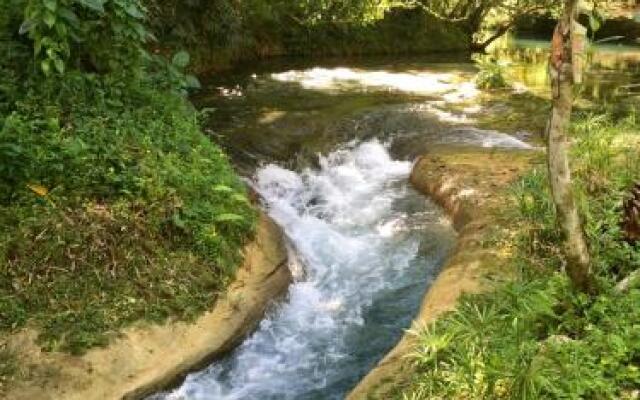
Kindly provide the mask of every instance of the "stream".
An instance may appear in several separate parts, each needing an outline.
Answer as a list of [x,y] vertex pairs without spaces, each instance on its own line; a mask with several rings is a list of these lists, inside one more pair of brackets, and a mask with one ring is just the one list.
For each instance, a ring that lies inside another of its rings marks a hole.
[[454,237],[451,227],[439,210],[407,186],[406,181],[411,166],[409,162],[392,160],[382,144],[372,141],[356,145],[347,145],[319,159],[320,168],[296,172],[271,164],[258,170],[255,177],[255,186],[264,198],[268,212],[284,229],[295,250],[292,255],[292,268],[296,281],[290,288],[286,301],[274,307],[255,333],[228,358],[188,378],[184,385],[167,399],[339,399],[346,392],[409,323],[421,296],[452,244]]
[[[256,331],[228,356],[191,375],[177,389],[152,396],[152,400],[342,399],[399,339],[418,310],[422,297],[455,244],[456,235],[443,211],[407,184],[414,157],[437,146],[464,146],[530,148],[535,144],[525,122],[519,131],[502,132],[500,127],[482,125],[484,115],[519,105],[496,103],[494,98],[478,91],[472,81],[475,69],[463,56],[437,56],[402,60],[381,58],[346,61],[323,61],[279,60],[241,68],[230,74],[205,82],[205,90],[193,100],[207,117],[208,133],[227,150],[236,166],[263,199],[263,207],[284,230],[290,244],[290,266],[295,278],[285,299],[272,306]],[[536,51],[529,42],[521,46],[529,57],[513,55],[514,65],[509,72],[532,92],[543,91],[544,83],[537,81]],[[617,95],[593,84],[590,93]],[[640,81],[637,76],[624,76],[627,86]],[[546,118],[545,108],[532,118]],[[601,81],[601,77],[595,73],[589,82]]]

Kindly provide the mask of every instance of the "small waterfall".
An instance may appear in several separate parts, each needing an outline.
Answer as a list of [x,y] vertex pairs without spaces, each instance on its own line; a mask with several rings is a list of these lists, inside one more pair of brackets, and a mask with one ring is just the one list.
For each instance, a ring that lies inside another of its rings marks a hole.
[[318,170],[308,169],[299,173],[271,164],[259,169],[254,178],[255,187],[264,198],[267,211],[284,229],[295,250],[293,261],[304,264],[304,273],[296,266],[296,282],[291,286],[286,300],[274,307],[253,335],[228,357],[189,377],[181,387],[172,392],[154,397],[169,400],[198,400],[339,399],[400,336],[414,314],[427,284],[454,240],[452,230],[437,208],[407,186],[411,166],[409,162],[392,160],[384,146],[375,140],[357,145],[350,144],[320,159]]

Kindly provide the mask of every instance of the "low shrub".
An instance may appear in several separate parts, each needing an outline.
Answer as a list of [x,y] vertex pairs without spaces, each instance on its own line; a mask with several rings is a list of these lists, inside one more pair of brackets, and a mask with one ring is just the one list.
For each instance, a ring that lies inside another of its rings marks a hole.
[[505,77],[506,69],[507,67],[494,58],[489,56],[474,56],[474,62],[479,71],[476,76],[475,80],[477,88],[486,89],[501,89],[510,87]]

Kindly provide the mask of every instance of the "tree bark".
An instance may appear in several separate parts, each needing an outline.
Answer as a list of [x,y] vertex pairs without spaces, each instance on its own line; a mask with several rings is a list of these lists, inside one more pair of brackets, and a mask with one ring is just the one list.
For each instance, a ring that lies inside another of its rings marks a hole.
[[488,46],[508,32],[512,25],[512,23],[508,23],[503,25],[496,29],[494,33],[488,38],[481,42],[475,42],[471,44],[471,52],[485,52]]
[[566,261],[566,271],[574,286],[579,290],[585,292],[591,292],[593,286],[589,253],[581,220],[572,188],[571,170],[569,164],[569,141],[568,134],[573,101],[573,87],[572,46],[571,34],[577,15],[577,6],[578,0],[564,0],[564,17],[559,21],[552,43],[552,49],[549,68],[550,72],[553,97],[553,106],[546,133],[548,142],[547,147],[547,157],[550,185],[559,223],[564,235],[564,241],[563,245]]

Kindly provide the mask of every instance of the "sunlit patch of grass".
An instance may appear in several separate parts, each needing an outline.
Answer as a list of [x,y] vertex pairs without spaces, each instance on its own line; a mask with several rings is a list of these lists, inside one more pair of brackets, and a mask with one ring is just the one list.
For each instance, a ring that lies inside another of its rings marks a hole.
[[456,310],[448,314],[433,325],[416,333],[418,341],[413,354],[417,369],[412,386],[395,397],[409,399],[479,399],[600,398],[621,398],[624,392],[636,386],[640,375],[635,361],[640,353],[638,334],[633,327],[640,318],[640,314],[634,304],[640,300],[640,292],[636,290],[624,296],[607,293],[590,300],[574,295],[566,278],[561,274],[552,274],[546,277],[508,284],[494,293],[464,298]]
[[585,228],[600,289],[598,295],[591,297],[574,292],[562,269],[561,234],[555,225],[555,211],[550,199],[546,173],[543,169],[534,169],[510,189],[510,196],[515,200],[516,208],[509,212],[513,233],[500,239],[512,241],[514,252],[510,262],[523,273],[516,280],[499,287],[493,292],[460,299],[457,309],[447,314],[432,325],[416,332],[417,342],[412,356],[417,370],[409,387],[397,391],[396,399],[451,399],[632,398],[634,389],[640,385],[640,333],[637,328],[640,323],[640,289],[633,289],[626,293],[618,293],[613,288],[614,284],[631,271],[640,268],[640,245],[631,245],[623,240],[620,233],[620,207],[623,195],[631,182],[640,178],[637,141],[638,126],[634,116],[618,120],[606,115],[583,115],[573,126],[574,142],[572,158],[575,175],[575,186],[585,218]]
[[510,87],[506,77],[506,65],[502,63],[494,57],[490,56],[475,56],[474,59],[475,64],[478,70],[475,80],[476,86],[482,89],[505,89]]

